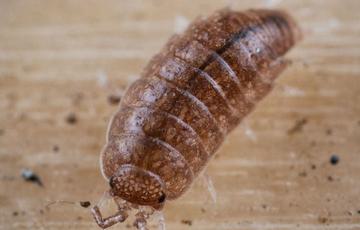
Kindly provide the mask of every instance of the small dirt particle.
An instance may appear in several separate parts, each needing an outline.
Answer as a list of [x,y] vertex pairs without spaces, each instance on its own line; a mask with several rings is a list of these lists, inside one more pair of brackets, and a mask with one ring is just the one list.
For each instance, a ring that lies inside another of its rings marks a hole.
[[326,130],[326,134],[328,135],[332,135],[333,132],[332,129],[331,130],[330,128]]
[[72,125],[76,123],[77,123],[78,120],[76,114],[74,113],[69,113],[66,117],[65,119],[67,123]]
[[20,214],[16,211],[15,210],[12,214],[14,217],[19,215]]
[[299,174],[300,177],[307,177],[307,172],[305,171],[301,172]]
[[189,226],[192,226],[192,220],[181,220],[181,223]]
[[328,222],[328,218],[326,217],[320,216],[318,219],[319,222],[323,224],[326,224],[324,223]]
[[312,170],[314,170],[318,167],[314,164],[312,164],[311,167]]
[[112,94],[108,95],[107,99],[109,104],[114,105],[118,105],[120,103],[121,99],[121,95],[119,94]]
[[302,131],[302,130],[305,124],[306,125],[308,121],[306,118],[302,118],[302,119],[296,121],[296,122],[293,127],[289,129],[287,133],[289,134],[287,135],[291,135],[296,133]]
[[54,145],[53,148],[53,152],[58,152],[60,148],[59,147],[58,145]]
[[43,184],[39,176],[31,170],[29,169],[23,169],[21,173],[22,178],[26,181],[35,183],[42,187],[43,185]]
[[357,213],[360,214],[360,208],[358,211],[357,209]]
[[204,213],[206,213],[206,209],[205,208],[201,208],[201,212]]
[[339,163],[340,158],[336,155],[332,155],[330,158],[330,163],[333,165],[335,165]]
[[327,178],[329,182],[330,180],[330,182],[334,181],[334,178],[332,176],[328,176]]
[[92,204],[88,201],[81,201],[79,202],[81,207],[87,208]]

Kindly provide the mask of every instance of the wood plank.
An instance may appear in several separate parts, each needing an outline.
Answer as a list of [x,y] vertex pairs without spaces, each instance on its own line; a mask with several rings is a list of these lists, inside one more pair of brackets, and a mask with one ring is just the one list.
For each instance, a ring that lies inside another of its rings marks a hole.
[[[176,21],[182,23],[229,5],[238,10],[253,7],[277,7],[286,9],[297,19],[305,32],[305,40],[288,54],[293,63],[281,76],[274,90],[230,136],[209,166],[207,172],[212,178],[217,194],[217,204],[212,203],[203,178],[199,178],[190,191],[178,200],[168,203],[164,210],[167,229],[281,229],[351,230],[360,229],[360,91],[360,27],[359,20],[360,0],[298,1],[294,0],[196,1],[129,1],[71,1],[67,0],[43,1],[38,0],[16,1],[1,0],[0,8],[0,229],[98,229],[89,215],[89,210],[76,205],[61,203],[45,208],[51,202],[61,200],[75,202],[86,200],[96,203],[108,186],[99,172],[98,154],[105,141],[105,132],[109,118],[117,108],[107,102],[108,95],[117,89],[123,89],[136,78],[150,57],[156,53],[175,30]],[[24,181],[20,176],[22,168],[31,168],[42,178],[44,188]],[[289,135],[288,131],[303,118],[305,123],[299,131]],[[66,121],[66,115],[75,113],[79,121],[71,126]],[[332,154],[340,156],[340,162],[334,166],[328,162]],[[190,220],[192,225],[183,224],[182,220]],[[152,229],[156,229],[156,220],[152,220]],[[107,78],[109,87],[101,86]],[[126,224],[113,228],[127,229]]]

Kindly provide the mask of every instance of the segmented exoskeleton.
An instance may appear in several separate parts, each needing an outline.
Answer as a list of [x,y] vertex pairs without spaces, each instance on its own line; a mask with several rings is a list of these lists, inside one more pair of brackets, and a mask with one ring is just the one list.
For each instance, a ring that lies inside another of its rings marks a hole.
[[[282,57],[300,38],[300,32],[294,21],[284,11],[270,10],[251,10],[240,12],[221,10],[205,19],[201,18],[192,23],[183,34],[173,36],[162,51],[153,58],[143,72],[141,77],[130,86],[121,101],[119,109],[111,120],[108,131],[106,144],[101,153],[101,171],[110,184],[110,194],[118,204],[120,210],[116,215],[103,219],[97,206],[92,210],[97,223],[104,228],[125,220],[127,216],[126,211],[132,207],[149,206],[153,210],[162,208],[166,200],[176,199],[187,190],[195,178],[204,168],[211,157],[219,147],[228,133],[236,127],[239,123],[271,89],[275,78],[283,71],[287,64]],[[146,229],[146,219],[152,211],[148,212],[141,208],[134,225],[139,229]]]

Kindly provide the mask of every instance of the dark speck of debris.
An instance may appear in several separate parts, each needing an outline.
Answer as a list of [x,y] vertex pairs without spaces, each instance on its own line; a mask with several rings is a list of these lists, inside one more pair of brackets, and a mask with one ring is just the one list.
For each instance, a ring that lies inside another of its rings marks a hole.
[[88,201],[81,201],[79,202],[81,207],[87,208],[92,204]]
[[206,209],[205,208],[201,208],[201,212],[204,213],[206,213]]
[[318,167],[314,164],[312,164],[311,167],[312,170],[314,170]]
[[27,169],[23,169],[21,173],[22,178],[26,181],[35,183],[42,187],[43,185],[42,181],[41,181],[40,177],[31,170]]
[[58,145],[54,145],[53,147],[53,151],[56,152],[60,151],[59,150],[59,146]]
[[328,223],[328,218],[326,217],[321,217],[321,215],[318,219],[320,223],[325,224],[327,221]]
[[334,181],[334,178],[332,176],[328,176],[327,178],[329,182],[330,180],[330,182]]
[[20,214],[16,211],[15,211],[11,214],[14,216],[18,216]]
[[190,220],[181,220],[181,223],[189,226],[192,226],[192,221]]
[[346,214],[350,216],[353,216],[353,213],[350,211],[346,211]]
[[289,129],[287,133],[290,135],[294,134],[298,132],[302,131],[304,125],[308,123],[306,122],[308,122],[306,118],[302,118],[302,119],[296,121],[295,125],[291,128]]
[[69,113],[66,117],[66,122],[69,124],[74,124],[78,121],[77,117],[75,113]]
[[340,159],[339,158],[337,155],[332,155],[330,159],[330,163],[333,165],[334,165],[338,164]]
[[356,212],[359,214],[360,214],[360,209]]
[[114,105],[118,105],[120,103],[121,99],[121,95],[119,94],[112,94],[108,95],[107,99],[109,104]]
[[332,135],[333,132],[332,129],[331,130],[330,128],[326,130],[326,134],[328,135]]
[[305,171],[301,172],[299,174],[300,177],[306,177],[307,176],[307,172]]

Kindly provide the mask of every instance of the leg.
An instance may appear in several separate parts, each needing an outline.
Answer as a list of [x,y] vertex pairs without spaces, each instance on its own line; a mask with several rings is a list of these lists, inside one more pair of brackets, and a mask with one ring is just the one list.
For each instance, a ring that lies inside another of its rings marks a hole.
[[155,210],[151,207],[147,207],[148,210],[145,209],[147,208],[141,207],[140,207],[139,211],[136,215],[136,220],[135,220],[133,225],[139,230],[148,230],[147,226],[146,228],[147,220],[152,214],[153,214]]
[[97,204],[97,205],[99,208],[103,207],[103,205],[111,199],[112,199],[112,197],[110,193],[110,191],[105,191],[100,200]]
[[91,211],[94,218],[97,224],[103,229],[107,228],[115,224],[125,221],[128,216],[126,212],[124,211],[120,211],[118,212],[114,215],[103,219],[100,211],[98,207],[99,206],[94,206]]
[[248,123],[246,119],[244,119],[240,125],[241,128],[243,129],[244,133],[248,139],[249,138],[251,141],[255,142],[257,141],[257,137],[256,133],[252,130]]
[[162,211],[158,211],[156,212],[158,220],[158,226],[159,224],[158,229],[161,230],[166,230],[165,221],[164,215]]
[[216,203],[217,201],[217,196],[216,191],[211,178],[205,171],[203,174],[204,180],[207,186],[209,192],[211,196],[213,203]]
[[97,224],[103,229],[107,228],[113,225],[118,223],[123,222],[127,219],[128,216],[127,211],[129,208],[126,202],[120,203],[121,201],[115,197],[114,196],[114,200],[118,207],[118,211],[116,214],[103,219],[102,215],[98,206],[96,204],[91,210],[92,214]]

